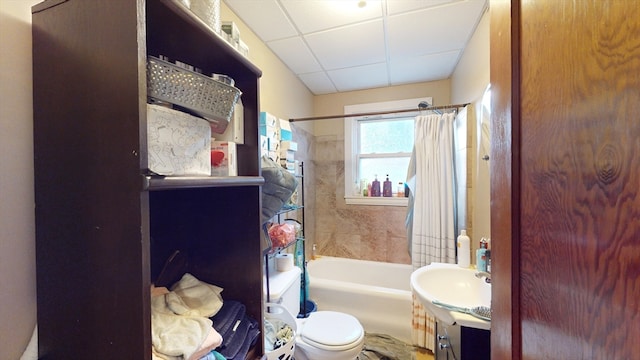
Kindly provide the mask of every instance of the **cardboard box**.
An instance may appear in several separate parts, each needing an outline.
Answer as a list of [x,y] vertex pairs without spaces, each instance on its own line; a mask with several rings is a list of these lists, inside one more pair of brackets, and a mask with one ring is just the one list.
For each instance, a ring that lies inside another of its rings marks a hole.
[[238,43],[240,40],[240,33],[239,29],[236,24],[232,21],[222,21],[221,28],[221,30],[229,35],[232,42],[234,42]]
[[268,137],[265,135],[259,135],[260,139],[260,143],[261,153],[267,153],[269,150],[269,144]]
[[281,119],[279,120],[280,136],[280,140],[283,141],[291,141],[292,139],[292,132],[290,122],[287,120]]
[[148,167],[151,172],[161,175],[170,176],[196,176],[200,175],[209,176],[211,170],[210,153],[211,129],[208,121],[191,115],[162,106],[147,104],[147,139]]
[[279,126],[277,117],[267,112],[262,111],[264,112],[260,112],[259,121],[259,125],[261,126],[265,126],[277,128]]
[[267,154],[269,158],[275,162],[275,163],[279,164],[280,162],[280,156],[278,151],[269,151]]
[[238,176],[237,167],[237,146],[234,142],[226,141],[213,141],[211,144],[211,153],[210,157],[211,165],[211,176]]
[[237,144],[244,144],[244,108],[241,99],[240,98],[236,104],[235,103],[234,110],[231,121],[226,128],[225,131],[221,134],[216,133],[214,136],[218,141],[231,141]]
[[280,146],[281,152],[288,151],[290,151],[294,152],[298,150],[298,144],[295,142],[286,140],[282,140]]
[[281,160],[284,160],[293,162],[295,159],[295,152],[291,151],[284,150],[281,148],[280,152],[280,156]]

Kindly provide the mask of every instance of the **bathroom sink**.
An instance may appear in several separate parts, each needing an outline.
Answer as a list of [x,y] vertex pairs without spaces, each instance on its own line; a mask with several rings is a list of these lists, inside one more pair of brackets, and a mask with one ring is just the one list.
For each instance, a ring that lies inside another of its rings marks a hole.
[[477,278],[475,269],[467,268],[462,268],[455,264],[433,263],[413,271],[411,278],[411,287],[413,292],[429,312],[446,325],[458,324],[463,326],[481,329],[490,329],[490,322],[462,312],[453,311],[434,304],[434,300],[438,302],[462,308],[474,308],[482,306],[490,308],[491,302],[491,285],[486,282],[484,277]]

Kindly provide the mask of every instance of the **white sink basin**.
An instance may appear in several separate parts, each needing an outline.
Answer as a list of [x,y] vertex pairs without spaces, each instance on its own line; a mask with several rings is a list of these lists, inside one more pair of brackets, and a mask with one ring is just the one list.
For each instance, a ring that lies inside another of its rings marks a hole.
[[490,321],[480,319],[471,315],[456,311],[452,311],[432,303],[435,300],[450,305],[463,308],[473,308],[481,306],[490,307],[491,303],[491,285],[485,282],[484,278],[477,278],[475,269],[467,268],[462,268],[455,264],[433,263],[413,271],[411,278],[411,286],[412,290],[428,311],[446,325],[458,324],[464,326],[482,329],[490,329]]

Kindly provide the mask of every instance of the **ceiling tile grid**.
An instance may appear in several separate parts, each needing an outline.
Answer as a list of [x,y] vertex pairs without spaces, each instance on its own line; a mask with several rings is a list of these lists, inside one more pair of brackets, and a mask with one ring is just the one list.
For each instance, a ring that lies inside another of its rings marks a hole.
[[487,5],[487,0],[224,0],[227,5],[283,62],[315,95],[445,79],[450,77],[466,45],[476,28]]

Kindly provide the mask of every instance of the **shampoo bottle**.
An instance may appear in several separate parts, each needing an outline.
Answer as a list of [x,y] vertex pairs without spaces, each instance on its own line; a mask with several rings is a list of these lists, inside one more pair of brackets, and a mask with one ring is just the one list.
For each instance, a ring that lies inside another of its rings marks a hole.
[[457,238],[458,263],[459,267],[468,268],[470,265],[470,239],[467,235],[465,230],[461,230],[460,234]]
[[388,175],[387,173],[386,179],[383,184],[383,196],[386,197],[391,197],[393,196],[392,183],[389,179]]
[[372,183],[372,187],[370,196],[376,197],[380,197],[381,195],[381,189],[379,180],[377,179],[377,175],[376,175],[374,180]]
[[476,250],[476,267],[478,271],[482,271],[486,272],[487,270],[486,254],[487,250],[488,244],[485,238],[482,238],[480,242],[480,248]]

